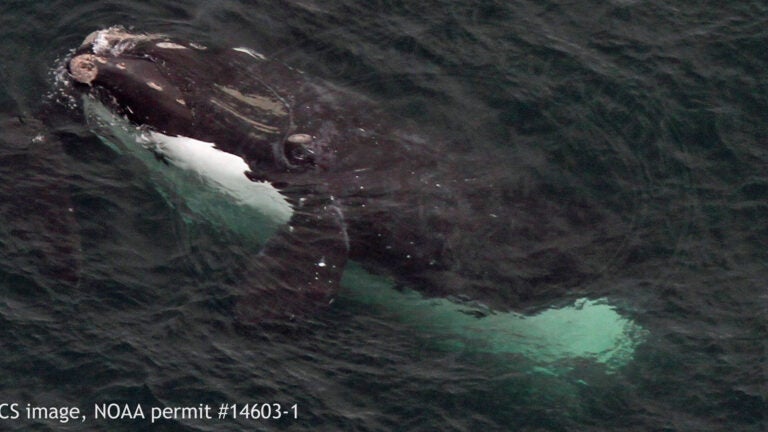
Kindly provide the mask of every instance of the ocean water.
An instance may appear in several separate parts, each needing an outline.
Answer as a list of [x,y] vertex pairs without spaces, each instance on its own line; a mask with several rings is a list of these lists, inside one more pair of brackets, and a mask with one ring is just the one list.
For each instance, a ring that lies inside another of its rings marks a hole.
[[[6,0],[0,3],[0,179],[0,430],[75,431],[405,430],[594,431],[762,431],[768,428],[768,119],[768,6],[760,2],[555,1],[539,2],[449,1],[408,2],[314,1],[35,2]],[[468,303],[429,297],[351,264],[336,302],[313,319],[264,327],[240,322],[232,316],[232,289],[255,250],[236,230],[213,225],[185,210],[180,198],[162,194],[131,158],[118,154],[92,134],[81,120],[50,107],[57,65],[92,31],[114,25],[222,46],[248,46],[329,83],[361,93],[408,126],[449,144],[441,157],[482,167],[494,175],[500,193],[488,195],[488,205],[516,222],[521,259],[507,265],[543,291],[566,284],[574,294],[543,309],[493,313]],[[211,407],[211,419],[171,418],[151,422],[151,408]],[[257,403],[282,405],[279,419],[248,418],[239,408]],[[113,404],[115,418],[94,418],[100,405]],[[223,403],[237,404],[236,415],[218,416]],[[75,406],[82,412],[75,421],[65,415]],[[588,267],[585,278],[563,277]],[[543,259],[554,254],[572,257],[564,261]]]

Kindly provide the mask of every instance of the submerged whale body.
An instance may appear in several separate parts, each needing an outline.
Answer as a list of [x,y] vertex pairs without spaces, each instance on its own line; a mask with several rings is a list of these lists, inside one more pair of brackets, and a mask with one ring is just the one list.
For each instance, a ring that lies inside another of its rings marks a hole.
[[495,208],[488,198],[494,187],[489,182],[499,168],[483,166],[485,172],[474,172],[443,157],[438,144],[398,129],[365,98],[307,77],[302,73],[246,48],[220,49],[152,34],[133,34],[117,27],[91,33],[66,62],[68,84],[82,96],[84,108],[95,132],[109,142],[138,155],[149,166],[174,178],[179,187],[195,186],[206,199],[252,209],[254,223],[269,228],[261,239],[263,246],[248,272],[248,283],[260,295],[245,305],[242,312],[253,318],[292,316],[332,302],[348,259],[354,260],[370,271],[389,275],[426,295],[475,300],[496,309],[520,308],[562,297],[564,287],[572,286],[586,273],[562,255],[543,260],[534,270],[517,267],[526,247],[514,239],[525,220],[513,221],[516,210]]

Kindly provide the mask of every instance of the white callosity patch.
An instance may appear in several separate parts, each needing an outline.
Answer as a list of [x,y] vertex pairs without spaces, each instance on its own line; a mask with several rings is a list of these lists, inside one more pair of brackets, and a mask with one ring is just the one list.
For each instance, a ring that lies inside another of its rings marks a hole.
[[163,49],[188,49],[187,47],[173,42],[159,42],[155,44],[157,45],[156,46]]
[[280,223],[287,223],[291,216],[293,211],[286,199],[276,188],[266,181],[256,182],[247,178],[245,174],[249,169],[248,165],[241,157],[216,149],[214,144],[186,137],[169,136],[156,132],[148,132],[141,135],[137,140],[143,145],[147,147],[155,146],[153,150],[165,157],[171,164],[179,168],[197,173],[200,179],[233,198],[240,204],[249,206],[269,216],[274,220]]
[[[125,119],[117,116],[102,104],[91,97],[86,96],[83,100],[84,109],[89,120],[110,145],[115,146],[118,151],[125,151],[136,155],[147,165],[158,166],[156,155],[160,156],[173,167],[161,166],[166,176],[181,189],[190,189],[189,178],[196,179],[199,186],[216,192],[223,203],[222,195],[233,201],[239,206],[246,206],[269,219],[273,224],[282,225],[289,221],[293,213],[293,209],[284,196],[268,182],[252,182],[245,174],[249,169],[247,163],[240,157],[215,148],[215,144],[186,137],[170,136],[133,126]],[[217,206],[214,202],[208,204],[208,208]],[[181,176],[175,175],[173,171],[186,174]]]

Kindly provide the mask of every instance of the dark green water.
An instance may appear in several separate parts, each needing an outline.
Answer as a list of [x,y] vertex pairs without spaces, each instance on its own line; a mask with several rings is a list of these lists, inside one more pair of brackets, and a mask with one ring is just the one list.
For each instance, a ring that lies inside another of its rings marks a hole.
[[[47,2],[5,1],[1,3],[0,121],[0,402],[45,407],[79,406],[88,418],[82,423],[1,418],[11,412],[0,407],[0,430],[127,430],[189,431],[284,430],[763,431],[768,410],[768,52],[768,7],[763,3],[619,1],[597,2],[307,2],[275,2]],[[91,31],[116,24],[224,46],[248,46],[330,82],[365,93],[386,110],[456,150],[439,156],[483,164],[500,186],[487,205],[510,219],[520,258],[508,268],[542,290],[568,285],[577,296],[601,301],[623,320],[581,327],[574,321],[540,324],[545,332],[442,311],[443,304],[388,297],[385,281],[351,271],[335,306],[310,322],[267,328],[243,325],[232,318],[229,288],[254,251],[235,234],[206,224],[157,192],[129,160],[110,151],[80,123],[64,116],[52,119],[42,106],[54,87],[53,68]],[[298,407],[298,418],[161,421],[93,419],[93,405],[112,402],[145,408],[212,405],[214,416],[221,403],[277,402]],[[621,337],[633,341],[614,365],[561,348],[563,333],[586,346],[611,326],[621,327]]]

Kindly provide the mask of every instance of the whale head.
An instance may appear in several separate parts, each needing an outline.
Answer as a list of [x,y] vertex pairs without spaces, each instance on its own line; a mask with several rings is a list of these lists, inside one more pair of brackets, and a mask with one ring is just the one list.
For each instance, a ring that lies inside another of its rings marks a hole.
[[281,95],[258,78],[251,67],[262,59],[236,50],[215,50],[190,42],[178,42],[160,34],[133,34],[121,28],[113,27],[90,34],[66,62],[66,75],[73,89],[82,95],[84,109],[97,134],[119,149],[139,154],[149,164],[171,165],[221,192],[236,203],[252,207],[280,223],[285,223],[292,214],[291,205],[269,180],[272,175],[311,166],[311,159],[295,149],[302,146],[301,134],[291,134],[291,109]]
[[268,63],[262,55],[243,48],[220,50],[185,41],[176,41],[161,34],[134,34],[117,26],[91,33],[66,63],[67,76],[75,89],[102,104],[118,116],[126,118],[134,126],[171,136],[182,136],[215,143],[216,148],[243,157],[255,173],[266,171],[304,170],[313,164],[312,153],[305,144],[304,134],[291,133],[291,108],[284,97],[259,76],[258,63]]
[[297,317],[332,303],[350,248],[343,211],[320,176],[313,175],[315,170],[325,169],[313,157],[326,144],[313,135],[322,119],[304,122],[301,131],[294,125],[291,104],[298,104],[294,91],[305,83],[300,74],[247,48],[213,48],[186,41],[177,41],[159,34],[136,34],[117,27],[92,32],[57,69],[58,96],[73,111],[81,106],[90,129],[114,150],[127,156],[127,162],[141,161],[135,173],[150,178],[162,197],[172,197],[172,205],[183,201],[182,212],[190,211],[216,227],[231,230],[245,241],[241,244],[259,248],[237,272],[235,295],[240,298],[234,312],[239,318],[254,321]]
[[143,126],[165,134],[189,136],[194,126],[193,108],[187,101],[181,88],[183,83],[169,73],[171,66],[156,56],[148,49],[152,46],[172,46],[169,42],[164,43],[155,35],[134,35],[115,28],[95,32],[88,36],[67,63],[67,69],[75,88],[96,99],[118,115],[125,116],[136,126]]

